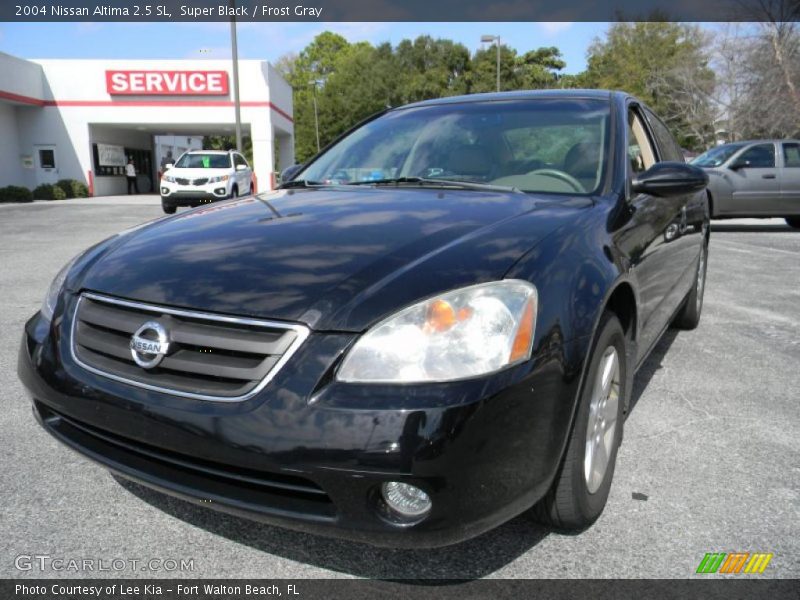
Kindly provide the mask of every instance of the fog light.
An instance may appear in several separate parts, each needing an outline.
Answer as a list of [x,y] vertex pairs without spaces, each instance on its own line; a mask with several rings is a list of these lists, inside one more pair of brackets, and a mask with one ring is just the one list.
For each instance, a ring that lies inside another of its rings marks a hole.
[[400,515],[404,517],[419,517],[425,514],[431,509],[432,503],[430,497],[422,490],[412,485],[399,482],[389,482],[382,484],[381,489],[382,496],[387,506]]
[[162,187],[161,189],[162,195],[169,195],[170,190],[168,189],[170,188]]

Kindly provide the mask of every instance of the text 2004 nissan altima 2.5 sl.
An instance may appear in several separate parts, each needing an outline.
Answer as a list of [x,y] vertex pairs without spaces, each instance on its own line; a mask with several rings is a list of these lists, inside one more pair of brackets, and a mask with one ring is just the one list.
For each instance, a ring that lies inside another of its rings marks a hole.
[[670,323],[695,328],[702,308],[709,231],[704,172],[683,162],[680,149],[662,122],[642,103],[619,92],[572,91],[511,93],[449,98],[388,110],[358,126],[293,174],[277,191],[182,213],[109,238],[72,260],[55,279],[40,310],[26,325],[18,366],[41,425],[62,442],[126,478],[217,509],[287,527],[391,546],[421,547],[450,544],[480,534],[525,511],[557,529],[584,529],[600,515],[608,497],[635,371]]

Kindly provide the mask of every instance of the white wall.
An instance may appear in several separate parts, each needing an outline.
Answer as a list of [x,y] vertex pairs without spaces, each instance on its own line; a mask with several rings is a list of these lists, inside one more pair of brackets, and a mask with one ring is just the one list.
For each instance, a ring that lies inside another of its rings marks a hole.
[[40,100],[44,100],[43,75],[42,67],[36,63],[22,59],[0,52],[0,87],[0,91]]
[[22,158],[19,147],[16,114],[16,106],[9,104],[0,103],[0,188],[9,185],[27,185],[26,170],[22,166]]

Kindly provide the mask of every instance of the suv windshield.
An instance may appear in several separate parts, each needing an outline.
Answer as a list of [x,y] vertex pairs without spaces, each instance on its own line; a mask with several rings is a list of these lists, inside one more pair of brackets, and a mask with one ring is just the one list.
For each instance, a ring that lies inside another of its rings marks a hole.
[[295,180],[319,184],[355,184],[373,181],[384,183],[398,180],[413,184],[413,178],[423,178],[417,185],[430,185],[432,180],[489,184],[514,188],[527,192],[540,192],[589,194],[600,188],[608,154],[609,104],[608,100],[543,98],[495,101],[481,101],[411,107],[390,111],[352,132],[326,151],[295,176]]
[[231,162],[230,155],[226,154],[216,154],[193,153],[189,154],[185,154],[179,159],[175,165],[176,168],[216,168],[225,169],[231,167]]
[[710,149],[694,159],[689,163],[701,167],[718,167],[728,160],[732,155],[744,146],[744,144],[727,144]]

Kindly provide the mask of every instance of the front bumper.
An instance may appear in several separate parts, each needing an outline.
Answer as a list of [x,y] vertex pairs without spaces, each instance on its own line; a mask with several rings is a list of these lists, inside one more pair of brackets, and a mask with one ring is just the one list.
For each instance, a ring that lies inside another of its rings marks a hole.
[[[330,370],[354,338],[352,334],[313,334],[260,394],[240,403],[218,403],[180,398],[129,386],[89,373],[70,361],[67,319],[58,316],[52,325],[36,315],[27,323],[20,350],[18,372],[34,401],[34,414],[45,429],[65,444],[126,478],[204,506],[292,529],[394,547],[435,547],[454,543],[476,536],[523,512],[544,495],[556,474],[570,424],[577,379],[566,355],[549,351],[551,356],[485,379],[423,386],[347,385],[329,381]],[[380,483],[400,480],[427,491],[434,504],[426,519],[411,526],[392,523],[380,509]]]
[[176,206],[195,206],[203,203],[210,202],[227,198],[230,194],[228,181],[205,184],[201,186],[189,185],[184,185],[168,182],[162,179],[159,185],[162,201],[169,205]]

